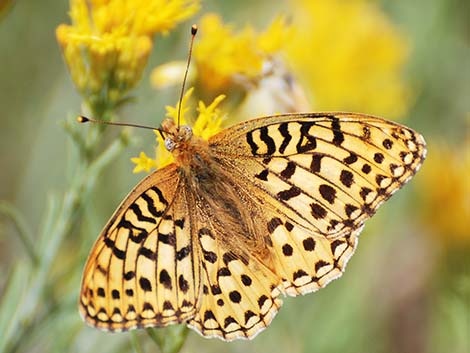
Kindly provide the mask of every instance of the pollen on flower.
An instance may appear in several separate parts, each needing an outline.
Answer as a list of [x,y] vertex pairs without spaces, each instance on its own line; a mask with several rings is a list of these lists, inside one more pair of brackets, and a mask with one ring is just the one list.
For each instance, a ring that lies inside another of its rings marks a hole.
[[[225,115],[218,107],[225,97],[224,95],[220,95],[214,99],[212,103],[206,106],[203,101],[199,101],[197,110],[199,114],[194,118],[189,118],[187,113],[193,111],[189,105],[191,96],[194,89],[190,88],[184,95],[181,104],[181,111],[180,124],[192,126],[193,134],[207,140],[209,138],[222,130],[222,125],[224,121]],[[136,165],[133,172],[136,173],[143,171],[148,172],[153,168],[158,169],[166,166],[173,162],[173,155],[165,148],[164,141],[160,133],[155,131],[156,137],[155,159],[151,159],[143,152],[137,157],[131,159]],[[177,122],[179,102],[174,106],[167,106],[166,109],[167,110],[166,117],[171,118]]]

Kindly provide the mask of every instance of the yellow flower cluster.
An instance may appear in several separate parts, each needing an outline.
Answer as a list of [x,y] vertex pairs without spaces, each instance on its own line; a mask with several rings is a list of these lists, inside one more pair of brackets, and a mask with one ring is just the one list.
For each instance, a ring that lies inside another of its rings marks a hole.
[[341,0],[293,0],[291,3],[295,28],[295,34],[289,42],[287,53],[288,61],[304,87],[313,98],[315,110],[338,110],[359,111],[391,117],[399,117],[405,114],[409,105],[410,93],[402,77],[403,68],[409,52],[408,42],[380,9],[375,2],[360,0],[345,1]]
[[70,11],[72,25],[61,24],[56,31],[57,38],[74,81],[80,92],[89,103],[96,105],[103,101],[108,103],[115,104],[138,82],[144,69],[153,44],[153,35],[157,33],[166,33],[198,10],[199,6],[199,0],[71,0]]
[[421,176],[421,181],[418,185],[421,192],[424,220],[426,224],[431,226],[431,231],[439,240],[448,245],[458,247],[463,245],[470,246],[470,234],[468,226],[470,217],[470,137],[465,142],[458,146],[452,147],[445,143],[436,143],[429,146],[429,157],[423,169]]
[[229,85],[233,84],[239,75],[248,80],[255,80],[261,77],[264,62],[273,54],[281,49],[287,36],[287,28],[282,17],[277,18],[263,33],[257,34],[252,27],[248,26],[236,34],[231,25],[224,25],[217,14],[207,14],[200,20],[201,36],[195,46],[194,53],[199,83],[206,91],[219,92]]
[[[276,18],[264,32],[258,33],[250,26],[246,26],[243,30],[236,32],[232,26],[223,24],[221,19],[218,15],[210,13],[203,16],[200,20],[199,31],[200,35],[194,46],[194,59],[197,75],[197,85],[209,96],[214,96],[231,86],[246,82],[253,83],[261,78],[263,74],[263,66],[270,58],[274,54],[280,50],[287,40],[289,29],[282,17]],[[157,87],[165,86],[165,79],[173,83],[174,72],[182,72],[185,64],[181,62],[156,68],[152,74],[152,83]]]
[[[192,128],[193,134],[207,140],[210,137],[214,135],[222,129],[222,124],[225,117],[218,107],[221,102],[226,96],[220,94],[210,105],[206,106],[203,101],[199,101],[197,110],[199,115],[195,119],[187,118],[187,114],[190,109],[188,102],[193,92],[193,87],[184,94],[181,104],[181,113],[180,122],[183,126],[189,124]],[[150,158],[143,152],[140,153],[139,157],[131,158],[131,161],[136,164],[133,172],[136,173],[143,171],[148,172],[154,168],[161,168],[169,164],[173,161],[173,157],[171,153],[167,151],[164,146],[164,142],[159,132],[155,131],[157,146],[155,150],[155,159]],[[166,117],[173,118],[176,122],[178,119],[179,102],[175,107],[169,106],[166,107],[167,112]]]

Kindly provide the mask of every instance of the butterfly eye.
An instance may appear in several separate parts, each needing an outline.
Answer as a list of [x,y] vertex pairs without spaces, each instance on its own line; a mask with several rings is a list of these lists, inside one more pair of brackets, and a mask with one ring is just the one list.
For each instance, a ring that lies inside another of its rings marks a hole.
[[175,149],[176,145],[176,144],[170,137],[166,138],[164,142],[165,146],[166,149],[171,152]]
[[180,135],[183,141],[188,141],[192,136],[192,130],[189,126],[185,125],[184,125],[180,127]]
[[189,126],[185,125],[183,125],[182,127],[181,125],[181,130],[186,134],[192,134],[192,130]]

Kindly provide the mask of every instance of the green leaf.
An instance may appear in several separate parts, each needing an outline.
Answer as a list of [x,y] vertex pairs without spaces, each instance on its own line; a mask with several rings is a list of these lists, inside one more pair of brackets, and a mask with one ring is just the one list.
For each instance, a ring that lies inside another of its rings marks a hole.
[[30,270],[24,262],[18,262],[11,275],[7,283],[3,298],[0,304],[0,352],[5,352],[8,348],[8,343],[11,342],[14,335],[18,333],[21,322],[19,321],[22,316],[18,314],[21,310],[21,303],[23,302],[25,295],[25,290],[27,286]]

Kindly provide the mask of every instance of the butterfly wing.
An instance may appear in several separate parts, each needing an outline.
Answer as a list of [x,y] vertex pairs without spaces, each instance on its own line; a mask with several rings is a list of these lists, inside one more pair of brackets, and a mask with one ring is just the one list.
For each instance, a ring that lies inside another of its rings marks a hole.
[[426,151],[423,137],[407,127],[376,117],[350,113],[308,113],[283,115],[251,120],[234,126],[221,132],[209,140],[210,147],[219,158],[220,162],[250,188],[254,189],[271,204],[271,208],[283,214],[294,224],[315,234],[334,239],[340,238],[360,228],[366,219],[370,218],[381,204],[406,183],[417,172],[425,157]]
[[[282,303],[279,297],[280,291],[276,288],[278,280],[276,276],[253,257],[239,257],[230,252],[225,245],[218,241],[223,237],[208,221],[200,225],[198,237],[203,255],[204,253],[201,278],[203,285],[203,292],[198,304],[198,309],[194,317],[187,324],[205,337],[215,337],[229,341],[239,338],[251,338],[270,324]],[[224,233],[230,234],[230,229]]]
[[195,315],[196,302],[200,292],[200,261],[190,236],[189,208],[184,201],[184,189],[181,185],[177,167],[173,164],[148,176],[127,197],[105,227],[90,253],[83,275],[80,296],[80,311],[83,318],[91,325],[104,330],[119,331],[148,326],[165,326],[172,323],[182,322]]
[[272,254],[271,261],[274,273],[278,276],[278,287],[282,292],[293,296],[317,290],[341,275],[356,246],[358,236],[365,220],[371,217],[378,207],[414,175],[424,160],[426,152],[424,138],[409,128],[376,117],[346,113],[293,114],[269,117],[245,122],[223,131],[209,140],[210,147],[223,169],[229,171],[238,188],[248,191],[256,203],[263,205],[264,215],[257,220],[260,225],[258,232],[266,234],[265,241]]

